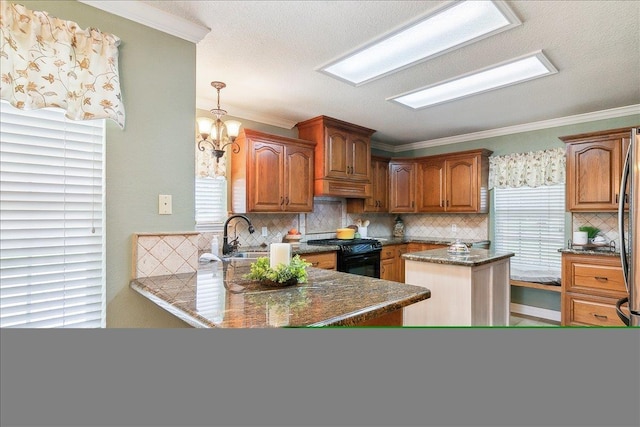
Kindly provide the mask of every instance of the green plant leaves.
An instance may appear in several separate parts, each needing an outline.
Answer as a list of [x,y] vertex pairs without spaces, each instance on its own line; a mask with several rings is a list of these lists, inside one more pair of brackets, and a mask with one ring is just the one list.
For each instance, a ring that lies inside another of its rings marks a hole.
[[250,273],[246,274],[243,278],[255,280],[269,280],[280,283],[283,283],[293,278],[297,279],[298,283],[306,283],[307,279],[307,274],[306,267],[312,265],[299,257],[299,255],[295,255],[291,260],[289,265],[281,264],[272,269],[270,266],[270,261],[269,257],[259,257],[250,267]]

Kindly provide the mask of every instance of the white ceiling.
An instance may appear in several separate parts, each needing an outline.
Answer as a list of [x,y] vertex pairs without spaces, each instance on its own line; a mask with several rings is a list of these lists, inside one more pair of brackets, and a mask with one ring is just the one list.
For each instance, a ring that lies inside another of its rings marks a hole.
[[[322,114],[377,130],[372,139],[388,145],[408,147],[417,143],[625,107],[637,108],[640,103],[640,1],[626,1],[510,1],[506,2],[523,23],[517,27],[355,88],[316,70],[321,66],[443,5],[447,1],[146,1],[150,5],[212,29],[197,45],[197,107],[208,110],[215,107],[215,91],[210,84],[215,79],[228,84],[221,92],[221,106],[231,115],[289,128],[299,122]],[[553,75],[417,111],[389,102],[386,98],[527,54],[541,49],[559,71]]]

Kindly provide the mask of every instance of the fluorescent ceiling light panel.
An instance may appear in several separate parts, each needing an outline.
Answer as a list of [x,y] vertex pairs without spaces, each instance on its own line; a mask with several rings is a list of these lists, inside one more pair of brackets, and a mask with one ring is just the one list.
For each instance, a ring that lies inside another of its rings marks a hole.
[[466,45],[521,24],[521,22],[503,1],[463,1],[451,3],[387,36],[319,69],[322,72],[357,86],[419,62]]
[[544,55],[541,51],[481,70],[438,83],[404,94],[386,99],[405,105],[414,109],[424,108],[457,99],[512,85],[533,79],[557,73],[558,71]]

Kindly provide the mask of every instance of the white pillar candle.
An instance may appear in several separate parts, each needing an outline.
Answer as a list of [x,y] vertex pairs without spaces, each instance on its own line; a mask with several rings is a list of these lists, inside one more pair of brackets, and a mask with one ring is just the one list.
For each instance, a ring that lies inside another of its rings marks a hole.
[[274,269],[277,265],[282,264],[289,265],[290,261],[291,245],[287,243],[272,243],[270,246],[270,267]]

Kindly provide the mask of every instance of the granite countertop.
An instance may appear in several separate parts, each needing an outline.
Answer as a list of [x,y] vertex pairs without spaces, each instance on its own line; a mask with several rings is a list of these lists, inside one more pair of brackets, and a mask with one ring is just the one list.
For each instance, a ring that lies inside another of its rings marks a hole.
[[[457,238],[430,237],[418,236],[406,236],[402,237],[388,236],[381,236],[377,237],[371,236],[368,238],[379,239],[383,245],[414,243],[420,243],[444,245],[451,245]],[[460,238],[460,241],[464,243],[468,246],[480,244],[487,244],[491,242],[489,240],[479,239]]]
[[490,263],[496,261],[514,256],[514,252],[498,252],[493,249],[482,249],[470,248],[469,254],[463,255],[454,255],[449,253],[447,248],[436,249],[410,253],[401,255],[406,260],[442,264],[469,266],[471,267]]
[[308,283],[282,288],[270,288],[242,278],[249,271],[251,260],[234,260],[200,265],[197,272],[135,279],[130,282],[131,288],[192,326],[206,328],[241,328],[327,326],[352,326],[394,311],[423,300],[430,298],[430,290],[422,287],[328,270],[308,267]]
[[584,255],[596,255],[603,256],[620,257],[620,252],[609,246],[606,246],[601,248],[584,249],[572,248],[568,248],[558,249],[558,252],[565,253]]

